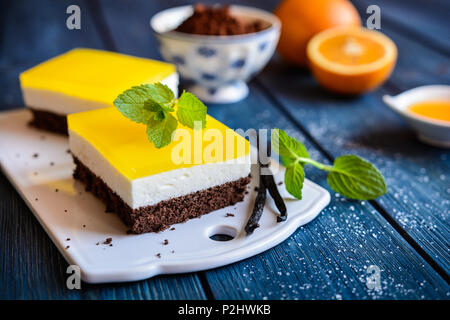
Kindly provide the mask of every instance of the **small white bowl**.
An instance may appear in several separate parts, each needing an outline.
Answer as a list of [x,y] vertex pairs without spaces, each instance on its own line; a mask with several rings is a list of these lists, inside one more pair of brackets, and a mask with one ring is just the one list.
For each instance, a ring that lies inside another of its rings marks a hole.
[[248,93],[247,81],[265,66],[273,54],[279,38],[281,24],[277,17],[271,13],[259,9],[243,6],[231,5],[230,10],[234,15],[244,17],[249,20],[258,19],[270,26],[262,31],[242,35],[214,36],[189,34],[173,31],[178,26],[193,13],[193,5],[188,5],[164,10],[153,16],[150,21],[150,25],[158,39],[160,52],[164,59],[177,65],[177,69],[184,79],[192,80],[196,83],[189,90],[204,101],[215,103],[230,103],[238,101],[246,97]]
[[409,111],[408,107],[413,104],[423,101],[438,100],[450,101],[450,86],[446,85],[430,85],[426,86],[423,86],[412,89],[395,96],[391,96],[387,95],[383,96],[383,101],[393,110],[404,117],[407,122],[414,128],[420,140],[426,143],[439,147],[450,148],[450,122],[441,120],[437,120],[422,116]]

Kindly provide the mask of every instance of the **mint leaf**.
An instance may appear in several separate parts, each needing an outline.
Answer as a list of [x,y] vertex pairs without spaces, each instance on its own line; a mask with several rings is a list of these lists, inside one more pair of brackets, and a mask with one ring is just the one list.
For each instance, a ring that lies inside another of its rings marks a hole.
[[172,133],[176,130],[178,123],[175,117],[168,113],[165,118],[161,120],[157,120],[153,119],[149,120],[147,128],[147,136],[150,141],[154,144],[156,148],[161,148],[169,144],[172,140]]
[[166,111],[175,111],[172,107],[175,102],[174,94],[167,86],[160,83],[154,84],[144,84],[139,86],[135,86],[125,91],[117,97],[113,103],[124,116],[135,122],[147,124],[151,118],[161,118],[162,114],[156,115],[153,113],[157,113],[163,110]]
[[386,193],[387,190],[383,176],[378,170],[378,169],[369,162],[355,155],[344,155],[335,160],[327,179],[330,186],[333,190],[348,198],[360,200],[369,200],[374,199]]
[[145,84],[141,86],[145,86],[148,92],[151,99],[152,100],[158,104],[169,105],[174,102],[174,95],[171,89],[167,86],[159,82],[158,83],[152,84]]
[[297,162],[292,165],[286,168],[285,175],[285,186],[287,191],[297,199],[302,199],[302,191],[304,179],[305,178],[303,166]]
[[309,158],[308,152],[303,144],[296,139],[289,136],[284,130],[278,129],[273,129],[271,136],[272,149],[279,154],[282,162],[286,166],[285,177],[285,182],[286,190],[297,199],[302,199],[302,191],[304,179],[304,173],[303,164],[298,158]]
[[142,123],[146,124],[154,115],[154,113],[144,107],[145,102],[149,99],[150,91],[146,86],[143,85],[139,86],[135,86],[125,91],[117,97],[113,103],[122,114],[129,119],[133,121],[138,123]]
[[282,162],[285,166],[289,166],[300,157],[305,158],[310,158],[305,146],[301,142],[294,138],[289,136],[284,130],[280,129],[273,129],[271,136],[271,142],[273,150],[280,155]]
[[163,109],[161,105],[160,105],[156,102],[149,98],[144,103],[144,108],[149,111],[153,112],[157,112]]
[[182,124],[190,128],[194,128],[194,121],[201,121],[203,129],[206,125],[206,113],[207,109],[205,105],[197,98],[192,94],[188,92],[183,91],[183,92],[179,99],[177,104],[178,108],[177,113],[178,121]]

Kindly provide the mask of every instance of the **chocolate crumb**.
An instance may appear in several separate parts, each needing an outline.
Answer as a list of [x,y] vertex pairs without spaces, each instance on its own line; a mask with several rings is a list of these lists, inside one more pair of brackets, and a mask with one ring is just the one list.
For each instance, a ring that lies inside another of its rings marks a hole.
[[59,188],[58,190],[56,187],[55,192],[59,192]]
[[35,201],[38,201],[38,198],[35,198]]
[[173,227],[169,229],[173,231],[174,229],[175,231],[175,227]]
[[37,153],[35,153],[31,156],[34,158],[38,158],[39,156],[39,154]]
[[69,148],[68,150],[67,148],[66,153],[69,154],[71,153]]
[[110,247],[114,246],[112,245],[114,244],[109,244]]
[[65,209],[64,212],[67,212],[67,209]]
[[225,217],[234,217],[235,215],[231,213],[226,213]]
[[259,189],[256,185],[254,188],[254,191],[258,192],[259,190]]
[[99,243],[99,242],[97,242],[96,244],[98,247]]
[[157,254],[156,255],[157,258],[161,258],[161,254],[159,253]]
[[70,246],[66,246],[65,248],[66,250],[70,248]]
[[166,238],[163,243],[163,245],[168,245],[169,243],[169,242]]
[[110,244],[112,242],[112,238],[108,238],[102,243],[105,244]]
[[245,192],[244,194],[248,194],[250,192],[246,191]]
[[85,228],[86,226],[84,223],[82,227]]
[[72,239],[68,238],[67,237],[66,241],[70,241]]
[[281,180],[278,184],[278,185],[282,185],[283,183]]

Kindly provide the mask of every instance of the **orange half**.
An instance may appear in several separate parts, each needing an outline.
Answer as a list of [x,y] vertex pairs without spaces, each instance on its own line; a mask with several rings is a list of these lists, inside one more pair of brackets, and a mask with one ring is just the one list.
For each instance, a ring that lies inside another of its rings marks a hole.
[[326,30],[314,36],[309,42],[307,48],[307,55],[312,73],[321,85],[332,91],[344,94],[358,94],[372,90],[379,86],[388,78],[392,71],[396,61],[397,55],[397,49],[393,41],[383,34],[379,32],[357,27],[334,28]]

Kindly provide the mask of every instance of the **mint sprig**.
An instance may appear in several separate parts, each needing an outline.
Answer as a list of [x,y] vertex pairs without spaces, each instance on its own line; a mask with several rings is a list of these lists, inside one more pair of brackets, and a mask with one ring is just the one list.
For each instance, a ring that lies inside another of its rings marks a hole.
[[280,129],[273,129],[271,138],[272,144],[272,149],[280,155],[282,163],[286,166],[285,179],[286,190],[297,199],[301,199],[304,179],[304,171],[303,167],[307,164],[312,165],[322,170],[329,172],[327,179],[330,186],[333,190],[350,199],[363,200],[369,200],[374,199],[386,193],[387,190],[383,176],[376,167],[366,160],[354,155],[346,155],[336,158],[332,166],[320,163],[310,158],[304,145],[296,139],[286,134],[286,132]]
[[[203,129],[206,125],[206,116],[207,108],[201,101],[192,94],[184,91],[179,99],[175,98],[174,93],[165,85],[161,83],[145,84],[139,86],[135,86],[125,91],[118,96],[113,103],[122,114],[129,119],[135,122],[147,125],[147,137],[158,149],[168,145],[172,140],[173,134],[178,126],[178,122],[185,126],[194,129],[195,122],[200,122]],[[177,109],[177,119],[171,114]]]

